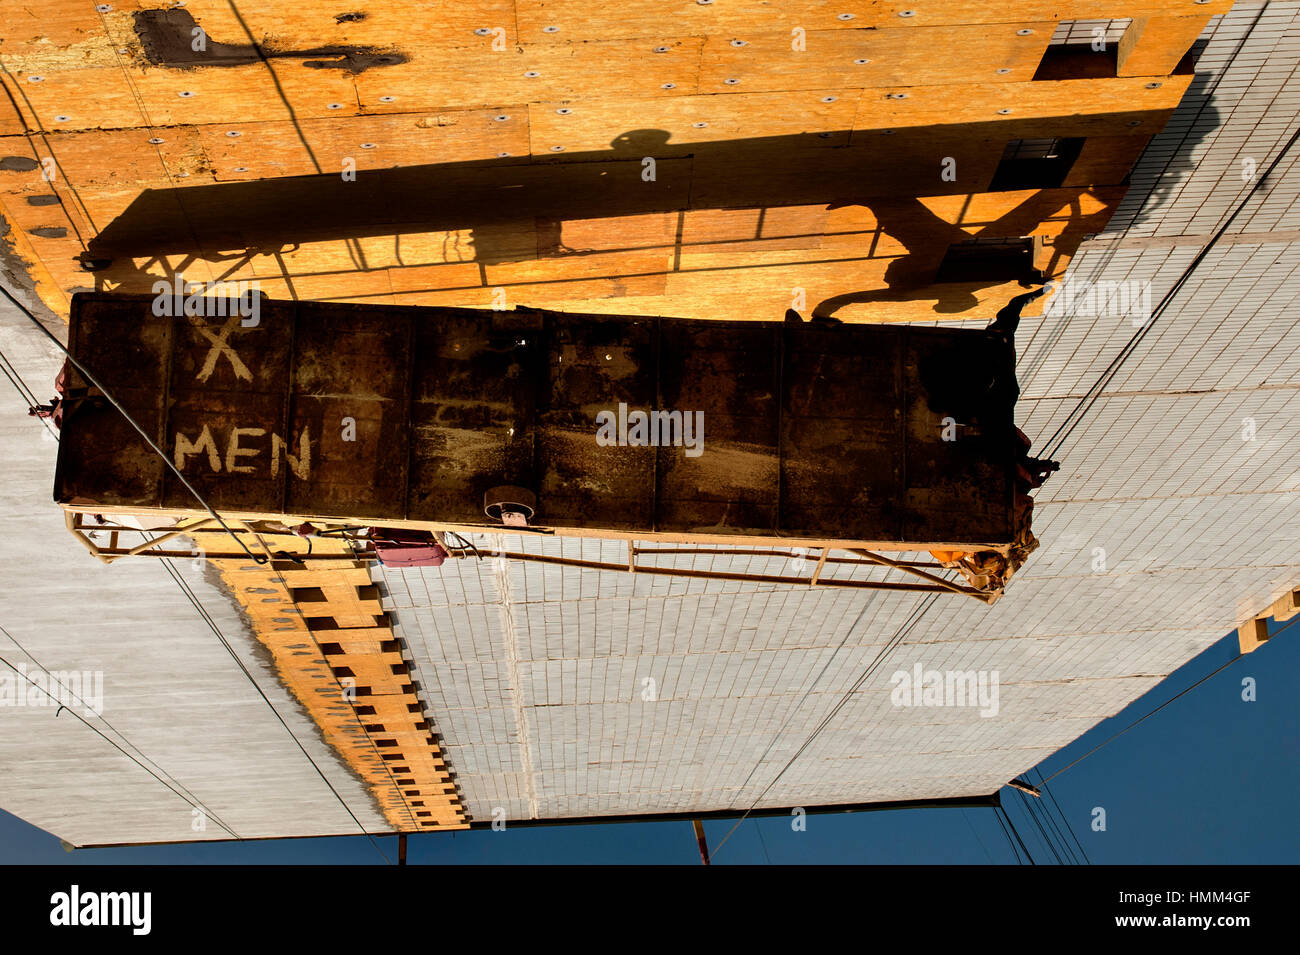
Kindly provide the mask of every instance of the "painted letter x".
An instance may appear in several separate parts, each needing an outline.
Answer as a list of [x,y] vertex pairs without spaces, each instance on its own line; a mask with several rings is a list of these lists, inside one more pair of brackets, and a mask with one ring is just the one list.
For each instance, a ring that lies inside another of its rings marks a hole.
[[227,356],[230,361],[236,377],[252,381],[253,376],[228,342],[229,336],[240,324],[240,314],[234,314],[227,321],[219,333],[214,333],[203,325],[201,317],[191,317],[191,321],[202,335],[213,343],[208,352],[203,366],[196,377],[200,381],[206,381],[212,374],[221,355]]

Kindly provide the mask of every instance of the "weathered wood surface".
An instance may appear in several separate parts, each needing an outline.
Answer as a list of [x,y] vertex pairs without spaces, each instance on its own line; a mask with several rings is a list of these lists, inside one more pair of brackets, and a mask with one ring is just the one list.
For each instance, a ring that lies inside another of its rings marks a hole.
[[[1112,212],[1133,159],[1181,98],[1190,76],[1174,71],[1207,18],[1228,8],[1228,1],[1144,0],[1135,3],[839,2],[670,4],[640,0],[603,9],[584,2],[402,0],[340,12],[286,0],[243,4],[198,0],[177,8],[152,0],[127,0],[100,11],[88,0],[13,0],[0,6],[0,211],[11,225],[13,252],[48,306],[63,315],[76,289],[141,290],[178,270],[195,280],[257,276],[274,297],[484,307],[504,293],[510,304],[609,313],[706,317],[724,310],[775,317],[801,296],[815,303],[853,293],[879,293],[842,311],[847,321],[892,321],[960,314],[982,319],[1015,291],[1007,285],[936,288],[933,276],[905,287],[889,280],[877,230],[835,231],[829,213],[868,198],[975,196],[986,191],[1002,149],[1010,139],[1086,135],[1090,144],[1066,183],[1102,200],[1104,214],[1074,221],[1038,265],[1059,276],[1080,241]],[[349,163],[379,187],[320,207],[339,214],[335,236],[272,241],[276,218],[236,189],[217,198],[230,220],[222,230],[199,227],[206,198],[188,195],[196,186],[265,184],[287,197],[302,189],[301,177],[341,178]],[[1059,19],[1136,17],[1120,46],[1117,76],[1046,81],[1034,75]],[[410,216],[384,233],[351,226],[356,206],[403,209],[405,182],[440,203],[461,193],[478,198],[440,216]],[[791,206],[821,207],[827,222],[772,236],[766,222]],[[655,242],[616,250],[631,209],[654,217]],[[690,213],[747,210],[752,216],[715,219],[707,249],[688,239]],[[541,216],[510,200],[522,186],[561,200]],[[940,229],[894,255],[941,252],[948,236]],[[159,225],[157,249],[123,240]],[[83,272],[77,257],[90,247],[103,268]],[[989,236],[1010,234],[992,221],[976,229],[950,223]],[[1017,235],[1044,235],[1039,222],[1019,222]],[[656,180],[643,179],[645,157],[657,161]],[[192,30],[202,30],[206,51],[191,50]],[[1020,199],[1006,194],[1002,211],[1012,213]],[[612,181],[592,190],[591,175]],[[950,158],[956,177],[940,176]]]

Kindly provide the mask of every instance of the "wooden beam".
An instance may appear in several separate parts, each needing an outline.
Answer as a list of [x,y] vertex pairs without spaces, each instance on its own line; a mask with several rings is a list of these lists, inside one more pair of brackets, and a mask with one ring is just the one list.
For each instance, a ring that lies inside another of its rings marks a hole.
[[1242,654],[1250,653],[1262,646],[1269,638],[1267,620],[1262,618],[1256,618],[1244,622],[1238,627],[1239,647]]

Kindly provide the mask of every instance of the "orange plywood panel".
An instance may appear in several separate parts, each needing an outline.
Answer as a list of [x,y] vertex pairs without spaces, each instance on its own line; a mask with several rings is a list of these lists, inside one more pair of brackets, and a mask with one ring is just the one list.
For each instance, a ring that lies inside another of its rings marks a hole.
[[[789,33],[744,33],[734,37],[717,33],[707,38],[701,67],[699,92],[708,93],[811,89],[832,89],[910,85],[941,85],[974,82],[1026,82],[1032,79],[1055,26],[1049,22],[1023,24],[1034,32],[1021,35],[1017,24],[935,27],[921,31],[859,30],[821,30],[793,40]],[[948,55],[953,49],[962,51],[959,59]]]
[[694,37],[670,36],[645,39],[547,45],[510,46],[501,52],[483,49],[422,50],[401,66],[366,71],[355,78],[360,103],[372,110],[470,107],[591,98],[593,77],[600,77],[599,95],[672,99],[695,90],[702,39]]
[[648,100],[603,99],[568,106],[559,102],[537,104],[529,110],[533,153],[541,155],[560,147],[566,152],[616,149],[625,155],[660,157],[686,152],[692,144],[739,140],[761,140],[765,137],[793,137],[784,144],[788,149],[798,143],[827,148],[847,143],[847,131],[853,128],[859,91],[823,89],[744,94],[687,96]]
[[894,88],[864,91],[855,124],[855,131],[928,127],[966,123],[993,124],[1045,118],[1072,120],[1069,135],[1087,135],[1089,131],[1114,134],[1116,127],[1132,122],[1135,129],[1149,121],[1156,126],[1177,106],[1192,77],[1188,76],[1170,77],[1155,86],[1145,78],[1088,79],[1007,84],[979,84]]
[[527,111],[505,113],[498,109],[470,111],[459,110],[436,113],[408,113],[307,120],[296,123],[236,123],[199,127],[199,139],[217,180],[271,178],[319,173],[338,174],[391,167],[497,159],[501,154],[522,155],[528,151]]

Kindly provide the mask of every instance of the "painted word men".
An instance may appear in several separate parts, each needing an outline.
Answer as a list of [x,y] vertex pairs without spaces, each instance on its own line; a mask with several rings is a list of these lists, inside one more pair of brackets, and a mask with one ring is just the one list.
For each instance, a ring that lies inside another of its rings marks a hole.
[[[192,441],[183,431],[176,432],[174,448],[174,463],[178,470],[184,470],[190,458],[197,455],[206,460],[210,471],[248,474],[255,473],[260,466],[268,469],[272,479],[279,475],[282,458],[286,461],[293,476],[304,481],[311,474],[311,440],[309,429],[304,428],[298,437],[297,452],[278,434],[270,433],[269,441],[255,446],[251,444],[269,433],[263,428],[231,428],[224,434],[219,428],[215,436],[210,425],[204,425]],[[262,454],[269,449],[269,460]]]
[[623,447],[685,447],[685,457],[698,457],[703,453],[704,411],[685,412],[675,411],[628,411],[627,403],[619,403],[617,412],[605,409],[596,414],[596,443],[602,447],[618,446]]

